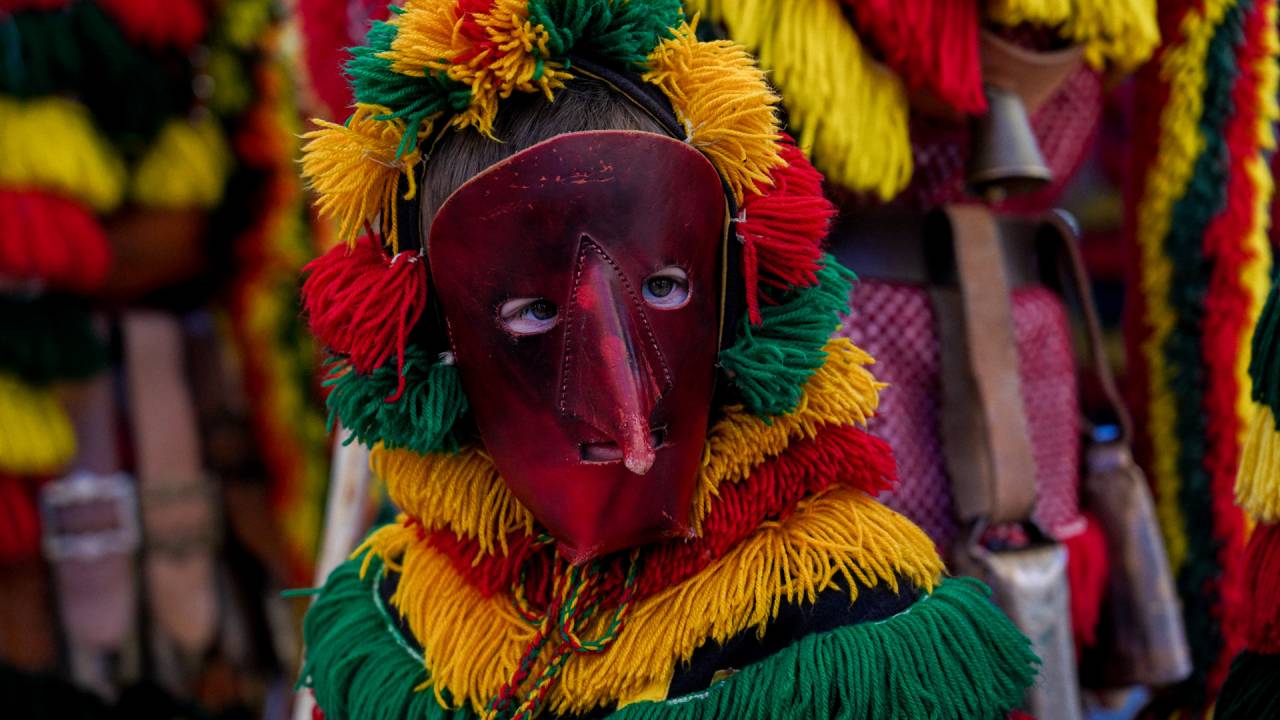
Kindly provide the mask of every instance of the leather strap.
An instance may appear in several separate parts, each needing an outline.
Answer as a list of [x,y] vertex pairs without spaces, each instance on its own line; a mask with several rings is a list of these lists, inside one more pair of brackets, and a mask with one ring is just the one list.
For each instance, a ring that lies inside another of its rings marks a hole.
[[1035,466],[1024,408],[1012,322],[1009,280],[1002,255],[999,230],[991,211],[979,206],[950,206],[945,210],[950,223],[960,295],[940,289],[932,292],[942,346],[943,389],[942,428],[943,444],[958,514],[965,521],[1011,522],[1028,520],[1036,500]]
[[1121,436],[1119,440],[1126,445],[1131,444],[1133,436],[1132,421],[1122,397],[1106,354],[1101,327],[1088,276],[1078,245],[1078,230],[1073,217],[1064,210],[1054,210],[1044,216],[1039,236],[1042,257],[1054,258],[1058,276],[1045,279],[1057,282],[1061,294],[1077,304],[1081,312],[1088,347],[1087,352],[1090,365],[1086,370],[1093,375],[1120,427]]

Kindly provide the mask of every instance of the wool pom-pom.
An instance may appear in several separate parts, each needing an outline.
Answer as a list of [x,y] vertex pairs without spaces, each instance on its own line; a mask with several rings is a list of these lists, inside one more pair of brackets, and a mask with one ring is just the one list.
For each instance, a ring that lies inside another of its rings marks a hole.
[[986,111],[979,54],[979,23],[982,13],[977,0],[915,0],[905,3],[888,0],[842,0],[856,18],[857,31],[865,34],[879,56],[913,88],[925,88],[957,112],[964,114],[979,114]]
[[101,286],[111,266],[111,248],[106,236],[94,215],[76,201],[43,192],[18,190],[0,190],[0,276],[13,280],[77,292],[91,291]]
[[0,472],[22,475],[44,475],[57,473],[74,458],[76,447],[75,437],[69,417],[57,397],[48,389],[32,387],[7,374],[0,374]]
[[1256,720],[1280,717],[1280,653],[1264,653],[1248,651],[1239,654],[1233,661],[1227,678],[1218,696],[1213,713],[1214,720]]
[[1280,523],[1263,523],[1255,528],[1247,546],[1245,563],[1247,608],[1245,613],[1247,625],[1246,642],[1248,649],[1268,653],[1280,653]]
[[469,408],[456,365],[442,362],[412,344],[406,350],[402,373],[383,365],[367,375],[356,373],[342,361],[334,361],[324,384],[331,389],[327,398],[330,430],[338,419],[352,434],[348,441],[355,439],[371,447],[381,441],[388,450],[404,448],[420,454],[440,451],[453,452],[459,447],[456,427]]
[[170,48],[187,51],[193,48],[203,37],[208,25],[205,4],[202,0],[95,0],[98,4],[112,16],[126,37],[136,43],[159,49]]
[[405,123],[397,119],[380,120],[376,118],[391,112],[386,107],[359,105],[345,126],[317,119],[320,129],[304,134],[302,172],[318,196],[316,204],[320,212],[338,222],[338,239],[351,244],[362,226],[380,216],[389,227],[392,250],[398,251],[398,232],[395,209],[397,185],[402,173],[409,184],[404,200],[412,199],[416,193],[415,170],[420,156],[416,143],[406,152],[398,155],[398,149],[406,130]]
[[1156,0],[995,0],[986,5],[987,17],[994,22],[1011,27],[1027,24],[1056,28],[1062,38],[1085,46],[1085,58],[1095,68],[1102,69],[1109,63],[1120,73],[1131,72],[1152,55],[1160,41]]
[[772,416],[790,413],[801,399],[805,382],[826,359],[824,347],[838,324],[840,315],[847,310],[854,275],[827,254],[817,275],[818,284],[785,294],[779,303],[761,309],[761,324],[756,328],[744,317],[736,343],[720,352],[720,364],[742,396],[746,408],[755,415]]
[[189,208],[209,209],[218,205],[233,164],[232,155],[218,123],[211,117],[197,122],[178,119],[168,122],[135,170],[130,193],[132,200],[142,206],[168,209]]
[[[902,78],[874,59],[846,18],[840,0],[810,0],[798,3],[787,0],[687,0],[686,7],[725,25],[731,37],[757,53],[761,67],[769,71],[769,79],[785,94],[789,127],[798,130],[799,145],[809,153],[829,180],[856,191],[872,193],[887,202],[906,187],[911,177],[913,162],[908,126],[908,98]],[[730,118],[739,106],[729,105],[716,111]]]
[[729,41],[700,42],[692,25],[686,23],[672,31],[672,36],[652,51],[643,79],[661,88],[671,101],[678,119],[686,128],[688,142],[706,155],[715,165],[740,205],[747,194],[760,194],[770,181],[770,172],[785,163],[779,154],[780,129],[775,110],[780,98],[770,89],[763,73],[743,46]]
[[1082,648],[1094,645],[1109,573],[1109,560],[1105,532],[1095,517],[1087,514],[1082,517],[1082,528],[1079,532],[1061,539],[1067,550],[1067,574],[1070,602],[1071,626],[1074,634],[1077,654]]
[[106,141],[96,131],[89,113],[82,105],[66,99],[51,97],[24,102],[0,96],[0,185],[55,191],[78,199],[98,212],[108,212],[118,205],[124,193],[126,175],[124,166]]
[[1255,413],[1247,432],[1235,485],[1235,502],[1257,521],[1268,523],[1280,522],[1280,433],[1275,416],[1270,406],[1255,406]]
[[40,523],[34,493],[29,483],[15,476],[0,473],[0,566],[28,561],[40,557]]
[[772,185],[762,195],[747,195],[735,226],[737,234],[744,245],[744,269],[749,319],[755,325],[761,324],[759,282],[784,290],[793,287],[808,287],[817,283],[817,272],[821,264],[822,246],[836,208],[824,197],[821,176],[789,137],[784,136],[779,156],[787,163],[771,172]]
[[548,48],[554,57],[566,57],[571,50],[623,65],[637,71],[645,71],[648,54],[664,39],[670,36],[670,29],[679,26],[684,14],[679,0],[630,0],[622,4],[611,0],[584,0],[572,3],[559,2],[555,0],[529,0],[529,18],[548,32]]
[[26,382],[40,384],[62,380],[76,380],[86,378],[106,367],[108,360],[108,347],[92,326],[88,302],[71,296],[43,294],[31,299],[14,296],[0,296],[0,368]]
[[421,255],[414,251],[390,257],[366,235],[351,248],[338,245],[303,268],[302,298],[312,331],[323,345],[348,359],[356,372],[367,375],[383,365],[393,353],[396,357],[397,397],[405,382],[403,375],[407,338],[424,310],[427,293],[427,273]]

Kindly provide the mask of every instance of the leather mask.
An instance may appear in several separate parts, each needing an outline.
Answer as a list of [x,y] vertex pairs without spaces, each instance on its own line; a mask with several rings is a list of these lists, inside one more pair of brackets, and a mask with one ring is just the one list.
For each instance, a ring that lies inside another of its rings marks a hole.
[[477,175],[451,195],[432,221],[427,252],[434,285],[448,326],[450,340],[482,441],[511,490],[558,542],[561,554],[574,563],[666,537],[690,535],[691,504],[712,401],[720,323],[726,199],[714,166],[692,146],[659,134],[628,131],[595,131],[560,135],[518,153]]

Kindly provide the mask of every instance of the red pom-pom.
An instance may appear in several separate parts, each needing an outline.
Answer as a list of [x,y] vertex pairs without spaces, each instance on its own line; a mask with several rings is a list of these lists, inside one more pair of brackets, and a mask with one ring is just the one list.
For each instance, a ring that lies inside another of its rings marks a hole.
[[28,561],[40,557],[40,529],[38,513],[33,488],[21,478],[0,474],[0,564],[10,564]]
[[784,135],[779,154],[787,164],[774,170],[771,175],[772,183],[765,194],[747,196],[735,230],[744,244],[743,260],[749,318],[754,325],[761,322],[759,307],[759,282],[783,288],[794,286],[806,287],[816,284],[823,243],[836,208],[823,195],[822,176],[812,165],[790,137]]
[[0,279],[21,282],[33,282],[60,289],[75,291],[91,291],[101,285],[110,269],[111,252],[108,240],[93,214],[77,202],[58,196],[36,191],[0,190]]
[[185,51],[193,48],[204,36],[207,26],[206,10],[202,0],[98,0],[98,4],[113,17],[129,40],[156,48],[170,47]]
[[1105,533],[1095,517],[1085,514],[1083,518],[1083,530],[1062,540],[1067,552],[1067,573],[1070,592],[1070,613],[1077,651],[1095,645],[1097,627],[1107,584],[1109,565]]
[[1274,654],[1280,653],[1280,524],[1259,524],[1254,530],[1248,544],[1245,563],[1247,599],[1247,618],[1248,622],[1246,640],[1248,650],[1259,653]]
[[[408,335],[423,313],[427,292],[427,275],[425,265],[418,251],[403,252],[391,258],[368,237],[362,237],[350,248],[340,245],[310,262],[304,269],[306,277],[302,287],[303,301],[313,334],[328,348],[347,357],[356,372],[366,374],[383,365],[392,354],[396,354],[398,371],[403,369],[404,351]],[[390,401],[398,397],[404,382],[401,376],[400,388]]]

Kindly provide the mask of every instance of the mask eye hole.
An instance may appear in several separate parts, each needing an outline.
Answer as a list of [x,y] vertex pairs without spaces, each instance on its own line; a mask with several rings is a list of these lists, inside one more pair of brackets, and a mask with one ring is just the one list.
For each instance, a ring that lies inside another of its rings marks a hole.
[[558,309],[554,303],[543,298],[517,298],[503,303],[499,309],[499,321],[506,330],[517,335],[532,335],[546,332],[556,325],[558,318]]
[[677,266],[669,266],[648,277],[643,283],[642,292],[645,301],[651,306],[661,309],[673,309],[681,307],[687,303],[690,295],[690,289],[687,274],[683,269]]

